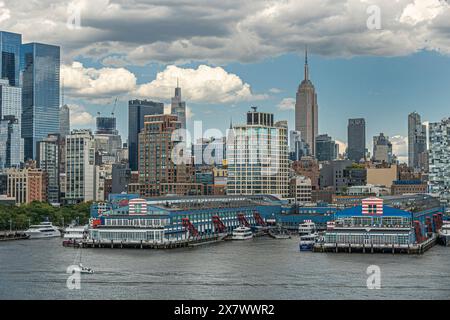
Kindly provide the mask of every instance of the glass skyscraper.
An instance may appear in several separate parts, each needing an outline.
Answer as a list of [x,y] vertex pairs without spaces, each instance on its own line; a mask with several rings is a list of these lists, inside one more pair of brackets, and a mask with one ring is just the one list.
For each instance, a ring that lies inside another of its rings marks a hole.
[[11,86],[10,87],[8,79],[0,79],[0,132],[0,168],[19,166],[22,161],[23,163],[23,140],[21,136],[21,112],[22,114],[21,87]]
[[36,159],[37,143],[52,133],[59,133],[60,76],[60,47],[51,45],[36,43],[22,44],[21,51],[21,69],[23,73],[22,86],[23,86],[22,103],[23,110],[22,129],[22,135],[24,139],[24,153],[25,159]]
[[22,38],[20,34],[17,34],[8,32],[0,31],[0,47],[1,57],[0,61],[1,79],[8,79],[11,86],[19,86],[20,76],[20,54]]

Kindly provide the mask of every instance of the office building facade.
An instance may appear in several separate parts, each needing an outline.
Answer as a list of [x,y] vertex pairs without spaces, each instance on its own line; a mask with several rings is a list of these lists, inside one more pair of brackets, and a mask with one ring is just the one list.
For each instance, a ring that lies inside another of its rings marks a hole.
[[69,204],[73,204],[95,200],[95,156],[96,154],[94,137],[90,130],[74,130],[70,135],[66,136],[65,149],[65,153],[66,159],[65,163],[66,177],[66,185],[65,202]]
[[408,163],[409,167],[413,168],[418,171],[424,171],[427,166],[425,162],[426,158],[423,154],[427,152],[427,141],[426,126],[422,124],[420,115],[415,112],[408,115]]
[[366,149],[366,126],[365,119],[361,118],[356,119],[349,119],[348,126],[348,141],[347,158],[357,163],[365,159]]

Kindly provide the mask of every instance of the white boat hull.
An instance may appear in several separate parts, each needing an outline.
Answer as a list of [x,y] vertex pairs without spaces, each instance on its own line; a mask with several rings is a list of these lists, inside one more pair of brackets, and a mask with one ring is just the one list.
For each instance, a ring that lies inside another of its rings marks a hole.
[[47,238],[60,237],[61,235],[60,231],[56,230],[54,231],[48,232],[30,231],[26,231],[25,233],[28,237],[29,235],[29,239],[38,239]]

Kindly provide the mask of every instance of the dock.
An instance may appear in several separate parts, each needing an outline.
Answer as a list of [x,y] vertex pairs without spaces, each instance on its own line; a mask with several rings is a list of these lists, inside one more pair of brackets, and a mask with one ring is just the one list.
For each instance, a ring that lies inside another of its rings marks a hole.
[[113,249],[117,248],[122,249],[128,248],[133,249],[152,249],[156,250],[167,249],[174,249],[181,248],[196,247],[204,245],[208,245],[224,241],[227,235],[215,234],[217,235],[207,235],[180,240],[159,242],[139,241],[97,241],[92,239],[84,240],[79,245],[84,248],[108,248]]
[[359,244],[319,243],[315,244],[313,250],[314,252],[331,253],[369,253],[373,254],[378,253],[405,254],[423,254],[431,248],[437,243],[437,235],[433,234],[430,238],[420,243],[416,244],[403,245],[395,244],[371,244],[365,245]]
[[20,240],[24,240],[30,238],[22,231],[13,231],[15,232],[10,231],[0,232],[0,241],[7,241]]

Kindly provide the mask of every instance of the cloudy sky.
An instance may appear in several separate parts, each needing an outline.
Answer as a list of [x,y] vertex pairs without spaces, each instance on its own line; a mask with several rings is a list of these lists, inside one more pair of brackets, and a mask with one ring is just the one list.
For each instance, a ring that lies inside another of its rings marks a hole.
[[[369,147],[373,135],[382,132],[392,137],[397,155],[406,156],[406,115],[413,110],[421,113],[424,121],[437,121],[450,115],[450,5],[444,0],[259,0],[252,1],[232,0],[57,0],[0,0],[0,26],[2,30],[21,33],[25,42],[40,42],[60,45],[62,49],[62,75],[65,87],[65,100],[71,107],[74,127],[92,127],[96,113],[110,114],[115,97],[119,97],[116,113],[121,133],[127,135],[127,99],[145,98],[168,103],[178,78],[189,108],[189,122],[203,120],[203,128],[227,128],[232,117],[234,123],[244,122],[244,114],[252,105],[276,113],[276,119],[285,120],[293,127],[293,98],[303,75],[303,51],[307,44],[310,52],[311,77],[318,93],[320,130],[345,143],[347,118],[366,117]],[[367,27],[376,25],[378,11],[380,15],[380,28]]]

